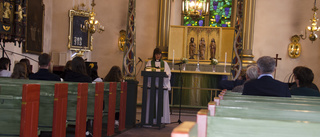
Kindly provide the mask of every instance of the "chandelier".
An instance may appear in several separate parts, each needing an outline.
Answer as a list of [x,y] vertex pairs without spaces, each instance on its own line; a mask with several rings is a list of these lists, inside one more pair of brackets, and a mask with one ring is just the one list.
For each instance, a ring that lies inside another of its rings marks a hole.
[[[312,42],[316,40],[318,37],[316,33],[316,32],[320,30],[320,27],[318,26],[317,25],[318,20],[320,20],[316,17],[317,13],[315,12],[319,9],[316,6],[316,0],[314,2],[314,7],[312,9],[313,12],[314,10],[313,17],[314,18],[310,19],[311,23],[312,21],[311,26],[307,26],[307,28],[306,29],[312,33],[309,36],[309,38]],[[300,36],[303,40],[306,39],[306,32],[305,30],[305,35],[301,34],[300,35]]]
[[209,6],[209,2],[201,1],[203,2],[201,2],[197,0],[184,0],[186,1],[182,1],[182,12],[185,16],[189,15],[192,19],[196,19],[200,17],[200,16],[204,16],[208,15]]
[[94,11],[94,7],[96,4],[95,5],[94,0],[92,0],[91,7],[92,5],[92,8],[89,14],[89,19],[84,21],[84,22],[85,23],[80,25],[81,31],[86,32],[90,32],[88,33],[94,34],[98,28],[98,32],[100,33],[104,31],[104,26],[100,25],[100,22],[99,21],[95,19],[96,13]]

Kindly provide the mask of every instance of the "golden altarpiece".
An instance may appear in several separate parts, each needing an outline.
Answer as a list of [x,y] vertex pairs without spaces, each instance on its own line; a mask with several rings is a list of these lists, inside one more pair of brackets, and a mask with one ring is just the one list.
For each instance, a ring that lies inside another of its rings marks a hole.
[[[243,52],[242,59],[247,62],[252,62],[253,57],[252,52],[252,40],[255,0],[232,0],[232,11],[228,12],[233,14],[233,16],[230,20],[228,27],[222,26],[223,27],[212,25],[216,27],[202,26],[184,26],[170,25],[170,16],[172,13],[167,9],[171,9],[171,0],[159,0],[160,5],[158,35],[158,47],[164,51],[163,53],[168,55],[165,58],[172,69],[171,83],[172,87],[171,98],[171,105],[175,106],[180,104],[180,98],[182,105],[201,106],[206,106],[209,101],[212,100],[218,90],[218,84],[221,80],[230,78],[231,75],[230,70],[232,59],[232,57],[236,32],[234,27],[236,11],[239,1],[243,6],[242,16],[243,20],[243,31],[241,32],[242,38],[242,50]],[[215,39],[215,57],[218,61],[215,72],[213,72],[212,65],[210,65],[211,59],[210,48],[211,40]],[[173,64],[181,62],[182,58],[187,58],[188,60],[185,71],[180,71],[178,65]],[[194,39],[195,53],[193,60],[190,56],[190,41],[192,37]],[[199,1],[204,1],[210,3],[210,7],[214,6],[216,0],[196,0]],[[211,16],[206,16],[202,18],[205,20],[203,24],[207,25],[211,23],[207,20]],[[200,46],[205,45],[204,53],[198,50]],[[181,15],[181,22],[185,13],[182,10]],[[198,60],[199,53],[204,57]],[[180,88],[181,84],[183,88],[180,93]],[[175,1],[175,5],[181,1]],[[182,22],[180,23],[184,25],[186,24]],[[182,2],[188,2],[183,0],[182,0]],[[196,69],[200,66],[199,70]]]

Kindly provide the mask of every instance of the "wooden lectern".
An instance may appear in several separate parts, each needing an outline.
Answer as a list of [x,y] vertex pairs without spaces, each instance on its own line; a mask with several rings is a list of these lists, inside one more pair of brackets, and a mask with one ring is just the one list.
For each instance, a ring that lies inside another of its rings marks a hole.
[[[152,126],[157,126],[160,128],[164,127],[164,123],[162,126],[161,122],[161,118],[163,114],[163,79],[164,77],[168,77],[165,72],[158,72],[146,71],[142,71],[141,74],[143,77],[143,88],[142,105],[141,122],[141,126],[147,125]],[[147,96],[148,89],[150,89],[149,96],[150,97],[149,112],[148,125],[146,122]],[[156,107],[155,108],[156,104],[156,90],[158,90],[158,106],[157,111],[155,111]],[[155,115],[155,112],[157,112],[156,117],[157,123],[155,124],[153,123],[153,119]],[[156,78],[159,78],[159,87],[156,87],[155,82],[156,82]],[[149,88],[148,85],[148,78],[151,78],[151,85]]]

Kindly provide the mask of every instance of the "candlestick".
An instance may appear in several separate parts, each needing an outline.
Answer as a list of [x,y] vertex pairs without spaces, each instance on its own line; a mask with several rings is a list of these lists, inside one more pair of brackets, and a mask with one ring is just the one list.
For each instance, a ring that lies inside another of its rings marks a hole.
[[227,52],[225,52],[225,57],[224,70],[225,74],[226,72],[226,64],[227,56]]
[[174,50],[173,48],[173,52],[172,65],[172,70],[174,70]]

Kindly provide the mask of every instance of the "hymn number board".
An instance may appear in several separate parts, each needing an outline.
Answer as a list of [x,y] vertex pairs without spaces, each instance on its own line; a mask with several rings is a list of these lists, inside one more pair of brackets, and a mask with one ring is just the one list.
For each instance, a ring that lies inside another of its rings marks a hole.
[[89,18],[89,13],[84,11],[80,11],[70,10],[69,13],[70,22],[69,29],[69,37],[68,48],[72,50],[92,50],[92,34],[87,31],[82,31],[81,29],[81,25],[84,25],[85,20],[88,20]]

